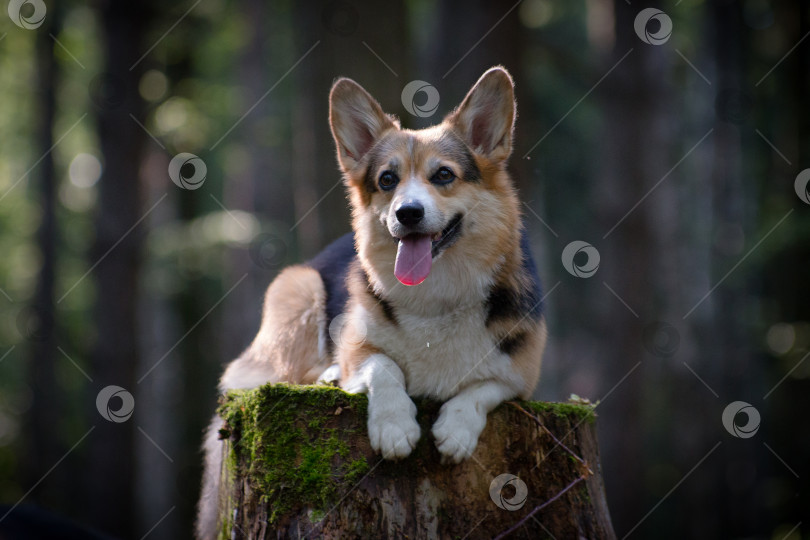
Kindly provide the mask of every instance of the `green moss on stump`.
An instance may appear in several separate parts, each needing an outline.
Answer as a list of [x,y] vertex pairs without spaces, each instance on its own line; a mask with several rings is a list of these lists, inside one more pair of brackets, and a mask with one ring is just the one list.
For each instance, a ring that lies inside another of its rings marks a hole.
[[596,419],[596,415],[594,410],[595,406],[588,404],[565,402],[519,402],[523,407],[539,413],[551,413],[560,418],[570,417],[577,423],[586,421],[590,424],[594,423]]
[[[290,510],[293,504],[319,509],[327,509],[338,501],[338,496],[355,483],[368,471],[369,466],[366,459],[348,459],[352,453],[344,429],[340,434],[330,417],[339,416],[343,410],[350,409],[365,416],[367,408],[367,397],[348,394],[337,388],[324,386],[304,386],[277,384],[246,391],[232,391],[226,396],[218,411],[226,423],[233,448],[228,457],[228,465],[234,468],[235,476],[248,477],[258,482],[252,488],[271,504],[270,524]],[[296,399],[289,399],[294,394]]]
[[[351,410],[356,417],[367,418],[367,395],[348,394],[336,387],[273,384],[246,391],[230,391],[221,402],[219,413],[227,425],[220,433],[232,443],[226,463],[233,478],[250,478],[251,488],[269,507],[268,523],[272,525],[296,508],[309,508],[315,517],[330,510],[340,500],[340,496],[362,479],[372,467],[364,452],[357,444],[360,439],[367,448],[367,436],[340,419],[344,410]],[[596,417],[592,405],[572,403],[518,402],[527,410],[566,419],[573,425],[586,421],[593,423]],[[420,417],[425,413],[435,415],[440,404],[426,400],[417,400]],[[420,447],[434,442],[424,433],[416,452],[421,454]]]

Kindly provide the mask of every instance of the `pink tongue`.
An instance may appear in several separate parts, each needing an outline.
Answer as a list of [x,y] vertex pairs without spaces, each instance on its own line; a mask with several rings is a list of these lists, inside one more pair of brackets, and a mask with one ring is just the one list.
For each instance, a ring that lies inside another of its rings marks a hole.
[[400,282],[405,285],[418,285],[423,282],[430,272],[432,263],[432,244],[430,235],[409,235],[399,241],[395,266],[395,275]]

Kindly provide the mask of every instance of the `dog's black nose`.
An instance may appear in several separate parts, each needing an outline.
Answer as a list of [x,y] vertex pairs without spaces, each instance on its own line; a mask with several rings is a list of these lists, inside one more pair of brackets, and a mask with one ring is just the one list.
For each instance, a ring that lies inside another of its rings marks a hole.
[[396,210],[395,214],[399,222],[406,226],[413,226],[418,224],[424,217],[424,207],[418,203],[410,202],[412,203],[405,203]]

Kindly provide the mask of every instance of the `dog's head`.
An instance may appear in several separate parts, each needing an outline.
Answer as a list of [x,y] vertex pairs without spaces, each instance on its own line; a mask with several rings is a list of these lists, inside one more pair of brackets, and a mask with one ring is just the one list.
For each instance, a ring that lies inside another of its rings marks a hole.
[[330,96],[330,124],[336,142],[338,159],[350,192],[360,257],[373,263],[379,272],[391,267],[398,280],[405,285],[417,285],[423,282],[431,271],[433,261],[445,253],[462,251],[485,264],[497,264],[496,257],[509,247],[503,243],[516,232],[518,211],[512,183],[505,171],[506,161],[512,150],[512,136],[516,112],[512,79],[503,68],[496,67],[487,71],[471,89],[459,107],[445,118],[441,124],[421,130],[402,129],[395,118],[384,113],[380,106],[361,86],[349,79],[339,79],[333,86]]

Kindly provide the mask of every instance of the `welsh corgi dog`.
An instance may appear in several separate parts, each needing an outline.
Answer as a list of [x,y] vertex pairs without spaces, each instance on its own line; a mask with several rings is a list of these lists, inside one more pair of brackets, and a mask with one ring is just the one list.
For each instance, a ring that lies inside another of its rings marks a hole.
[[[335,241],[310,262],[283,270],[267,289],[260,331],[248,349],[228,366],[220,382],[221,392],[283,381],[305,384],[334,380],[347,392],[368,394],[368,435],[372,447],[386,459],[406,458],[422,436],[411,397],[430,397],[444,402],[431,432],[443,460],[457,463],[473,454],[489,412],[502,402],[518,396],[528,398],[538,382],[546,335],[539,281],[523,227],[516,190],[505,166],[511,153],[516,109],[512,77],[500,66],[484,73],[462,102],[442,123],[422,130],[403,129],[395,117],[385,114],[376,100],[357,83],[344,77],[335,82],[330,93],[330,122],[337,149],[337,157],[350,198],[353,232]],[[215,419],[205,440],[206,468],[199,510],[198,537],[214,538],[222,448],[216,436],[221,423]]]

